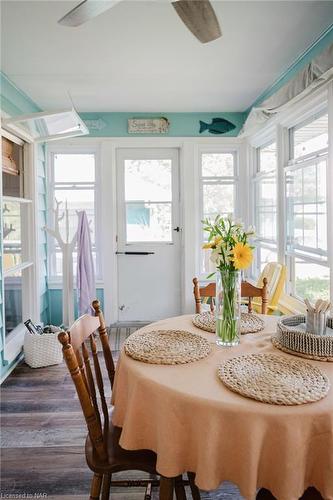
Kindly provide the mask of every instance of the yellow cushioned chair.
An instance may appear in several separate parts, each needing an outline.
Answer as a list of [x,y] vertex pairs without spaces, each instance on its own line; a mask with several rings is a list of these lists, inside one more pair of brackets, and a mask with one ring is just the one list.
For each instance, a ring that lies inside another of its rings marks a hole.
[[[256,285],[258,287],[262,287],[264,278],[267,278],[269,299],[268,302],[268,314],[272,314],[278,310],[278,304],[283,291],[286,278],[286,266],[277,262],[268,262],[265,266],[260,276]],[[256,312],[260,312],[261,304],[253,299],[253,308]]]

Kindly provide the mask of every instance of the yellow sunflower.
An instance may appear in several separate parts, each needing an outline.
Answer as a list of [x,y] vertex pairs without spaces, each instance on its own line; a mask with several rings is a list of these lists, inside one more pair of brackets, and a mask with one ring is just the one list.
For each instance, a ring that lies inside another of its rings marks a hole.
[[251,263],[253,259],[252,249],[249,246],[249,245],[238,242],[234,247],[232,250],[232,255],[231,259],[233,262],[235,268],[238,269],[246,269]]

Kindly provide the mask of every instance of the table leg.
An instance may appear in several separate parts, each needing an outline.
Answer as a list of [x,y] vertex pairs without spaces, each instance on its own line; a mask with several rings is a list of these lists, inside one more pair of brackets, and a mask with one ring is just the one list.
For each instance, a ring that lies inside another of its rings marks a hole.
[[187,474],[192,495],[193,500],[199,500],[201,499],[200,492],[198,488],[195,483],[195,473],[191,472],[188,472]]
[[173,500],[174,482],[174,478],[168,478],[161,476],[160,477],[160,485],[159,500]]

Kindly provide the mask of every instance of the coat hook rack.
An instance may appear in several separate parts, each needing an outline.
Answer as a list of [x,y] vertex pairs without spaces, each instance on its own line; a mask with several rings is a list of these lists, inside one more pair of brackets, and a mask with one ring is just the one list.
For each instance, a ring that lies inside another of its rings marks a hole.
[[[74,298],[73,275],[73,252],[75,248],[77,239],[77,230],[71,239],[69,235],[69,210],[66,200],[64,210],[62,214],[60,214],[60,207],[62,202],[55,200],[54,217],[54,229],[44,226],[44,230],[54,237],[58,244],[62,252],[62,321],[65,326],[70,326],[74,321]],[[65,239],[63,239],[60,230],[60,221],[65,220]]]

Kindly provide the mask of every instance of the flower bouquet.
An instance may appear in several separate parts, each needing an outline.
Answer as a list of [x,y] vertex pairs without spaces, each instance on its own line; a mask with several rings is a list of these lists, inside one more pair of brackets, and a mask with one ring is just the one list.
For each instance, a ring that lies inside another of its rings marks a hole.
[[[241,293],[241,271],[249,267],[253,259],[253,247],[249,245],[249,240],[255,233],[254,229],[251,225],[245,232],[242,222],[238,221],[233,221],[230,216],[226,218],[218,215],[213,222],[207,219],[203,221],[205,231],[209,232],[208,241],[203,247],[205,249],[211,249],[211,254],[210,259],[216,267],[216,302],[215,307],[217,344],[223,346],[233,346],[239,344],[240,340],[240,315]],[[213,272],[209,277],[215,274]]]

